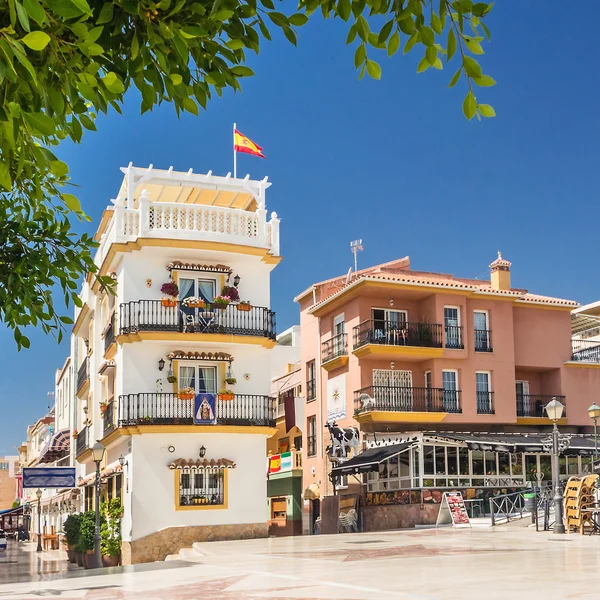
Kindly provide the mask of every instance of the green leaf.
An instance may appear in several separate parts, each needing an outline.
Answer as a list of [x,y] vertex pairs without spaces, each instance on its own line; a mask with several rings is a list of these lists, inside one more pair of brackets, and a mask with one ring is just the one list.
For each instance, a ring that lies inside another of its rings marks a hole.
[[349,20],[351,13],[351,7],[350,0],[339,0],[338,7],[337,6],[339,16],[346,22]]
[[69,0],[70,3],[78,9],[81,13],[86,14],[91,16],[92,15],[92,11],[89,5],[86,0]]
[[482,76],[478,78],[474,78],[473,80],[476,84],[477,85],[481,87],[490,87],[496,85],[496,81],[491,77],[487,75],[482,75]]
[[377,37],[379,44],[382,44],[386,42],[392,30],[394,24],[394,20],[390,20],[383,26],[380,32]]
[[46,115],[42,113],[25,113],[25,118],[34,129],[40,134],[48,136],[52,135],[55,131],[54,123],[52,119]]
[[52,173],[58,177],[63,177],[67,175],[69,171],[67,164],[59,160],[49,161],[49,166]]
[[38,0],[24,0],[23,5],[29,17],[35,21],[38,25],[42,26],[45,22],[46,18],[46,14],[44,10]]
[[471,57],[465,56],[463,60],[465,71],[468,76],[475,78],[480,78],[482,75],[482,71],[481,67],[477,61]]
[[252,76],[254,75],[254,71],[248,67],[244,66],[235,66],[230,69],[230,70],[233,74],[239,77],[247,77]]
[[62,194],[62,199],[66,206],[72,211],[77,213],[81,212],[81,206],[79,201],[76,196],[69,193]]
[[439,35],[441,34],[443,30],[442,23],[439,17],[434,13],[433,13],[431,17],[431,26],[434,32]]
[[354,64],[357,69],[365,62],[366,58],[366,51],[364,43],[361,43],[356,49],[354,59]]
[[463,112],[466,118],[470,120],[475,116],[477,109],[477,103],[473,94],[470,90],[466,96],[463,102]]
[[99,25],[111,22],[113,18],[114,8],[114,2],[111,1],[104,3],[101,10],[98,18],[96,22]]
[[440,58],[438,56],[434,62],[433,67],[438,70],[443,70],[443,64]]
[[476,41],[470,40],[466,38],[465,39],[465,44],[469,51],[473,53],[473,54],[480,55],[484,54],[484,51],[480,43]]
[[233,50],[238,50],[244,48],[245,46],[244,42],[240,39],[231,39],[224,44],[229,48]]
[[292,27],[283,27],[282,29],[285,37],[295,46],[297,45],[297,41],[296,36],[294,32],[291,28]]
[[426,57],[423,57],[420,61],[417,68],[417,73],[421,73],[425,71],[429,68],[430,65]]
[[173,73],[169,75],[169,78],[173,83],[176,87],[182,83],[183,79],[181,75],[177,73]]
[[19,22],[24,30],[28,32],[30,31],[30,26],[27,12],[24,8],[19,2],[15,0],[14,2]]
[[191,113],[198,116],[199,112],[198,106],[196,103],[192,98],[188,97],[183,100],[183,107],[186,111]]
[[364,17],[361,14],[357,20],[356,26],[358,34],[363,41],[368,41],[368,36],[370,31],[368,23]]
[[25,45],[33,50],[37,51],[41,51],[47,46],[50,41],[50,36],[44,32],[40,31],[35,31],[27,34],[21,40]]
[[120,94],[124,92],[125,88],[123,83],[115,73],[111,71],[106,74],[102,81],[108,90],[116,94]]
[[304,14],[300,13],[296,13],[296,14],[290,16],[289,18],[289,22],[294,26],[301,26],[305,25],[308,21],[308,17]]
[[12,186],[12,182],[7,162],[1,160],[0,165],[0,185],[7,190],[11,190]]
[[388,50],[388,56],[391,56],[397,52],[400,46],[400,36],[398,32],[396,31],[389,40],[387,52]]
[[462,72],[462,65],[453,76],[448,86],[450,88],[454,87],[458,81]]
[[357,33],[356,26],[353,24],[349,29],[345,44],[347,45],[353,42],[356,37]]
[[447,48],[447,61],[450,61],[454,55],[456,51],[456,37],[454,31],[452,27],[450,27],[448,35]]
[[496,115],[494,108],[490,105],[486,104],[479,104],[477,107],[481,115],[488,118],[495,117]]
[[418,32],[415,32],[408,40],[404,48],[403,54],[406,54],[414,47],[418,40]]
[[437,50],[434,46],[430,46],[426,48],[425,56],[428,62],[432,67],[437,59]]
[[481,26],[488,41],[491,41],[491,34],[485,23],[481,23]]
[[433,46],[435,42],[435,36],[433,30],[427,26],[423,26],[420,30],[420,38],[422,43],[427,46]]
[[378,80],[382,79],[381,78],[381,69],[380,65],[376,62],[368,59],[366,63],[367,72],[371,78]]

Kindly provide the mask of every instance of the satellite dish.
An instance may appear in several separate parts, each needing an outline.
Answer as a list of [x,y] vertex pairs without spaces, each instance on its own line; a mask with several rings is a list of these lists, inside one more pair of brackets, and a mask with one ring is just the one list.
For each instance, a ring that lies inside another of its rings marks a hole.
[[350,267],[347,274],[345,282],[346,287],[351,282],[352,276],[352,267]]

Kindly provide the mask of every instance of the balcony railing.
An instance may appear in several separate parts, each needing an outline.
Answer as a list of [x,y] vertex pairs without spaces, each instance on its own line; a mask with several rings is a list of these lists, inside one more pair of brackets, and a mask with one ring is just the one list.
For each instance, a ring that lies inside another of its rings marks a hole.
[[88,447],[88,428],[84,427],[79,433],[77,438],[76,447],[76,456],[80,456]]
[[316,435],[311,435],[313,436],[307,436],[307,456],[311,457],[316,455],[316,439],[317,439]]
[[347,345],[347,333],[341,333],[322,343],[322,363],[324,363],[334,359],[348,354]]
[[[554,398],[558,399],[563,405],[566,405],[565,396],[538,395],[526,394],[517,394],[516,400],[517,404],[517,417],[537,417],[542,418],[547,417],[545,410],[545,406]],[[566,417],[566,408],[562,415]]]
[[494,414],[495,412],[494,406],[493,402],[494,392],[490,391],[476,391],[477,409],[477,414]]
[[381,344],[399,346],[433,347],[442,348],[442,326],[438,324],[390,321],[378,320],[368,320],[353,328],[353,344],[354,350],[366,344]]
[[114,420],[115,414],[114,406],[114,402],[109,402],[105,411],[103,414],[103,430],[104,436],[111,432],[114,428],[115,424]]
[[115,313],[113,312],[111,317],[110,322],[104,334],[104,352],[106,353],[115,340]]
[[455,326],[445,325],[445,347],[453,349],[463,349],[464,347],[462,337],[462,326]]
[[120,304],[120,334],[136,333],[142,331],[167,331],[189,333],[216,333],[260,336],[276,340],[275,323],[275,313],[267,308],[261,307],[253,307],[248,311],[239,311],[236,305],[229,305],[224,309],[218,309],[207,304],[204,309],[187,308],[180,303],[172,307],[163,305],[161,300],[141,300]]
[[[190,425],[194,423],[194,401],[181,399],[174,393],[140,393],[119,396],[119,426],[144,425],[161,425],[165,424]],[[256,395],[236,394],[233,400],[222,400],[217,397],[215,403],[216,423],[222,425],[255,426],[275,427],[275,415],[276,399],[268,396]]]
[[600,340],[588,340],[572,339],[572,354],[571,361],[593,363],[600,363]]
[[491,330],[482,330],[474,329],[475,341],[475,351],[480,352],[492,352],[491,337]]
[[460,391],[437,388],[395,387],[384,386],[369,386],[354,392],[355,414],[373,411],[404,412],[443,412],[458,413],[462,412],[460,406]]
[[83,362],[80,366],[78,370],[77,381],[77,390],[81,389],[88,378],[89,380],[89,361],[86,357]]

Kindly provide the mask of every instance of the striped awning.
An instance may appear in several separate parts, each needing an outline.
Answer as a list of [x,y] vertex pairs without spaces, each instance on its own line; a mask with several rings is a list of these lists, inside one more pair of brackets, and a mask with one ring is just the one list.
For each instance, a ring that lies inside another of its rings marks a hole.
[[41,456],[39,463],[49,463],[65,456],[70,451],[70,445],[71,433],[69,429],[64,429],[55,433],[48,444],[42,449]]

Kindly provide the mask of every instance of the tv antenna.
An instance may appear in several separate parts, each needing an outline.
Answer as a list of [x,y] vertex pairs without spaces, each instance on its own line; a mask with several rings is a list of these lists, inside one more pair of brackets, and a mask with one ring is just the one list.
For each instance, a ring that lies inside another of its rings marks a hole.
[[357,255],[359,251],[363,251],[364,249],[363,245],[362,244],[362,239],[357,239],[359,240],[355,240],[350,243],[351,251],[353,253],[354,257],[354,270],[356,273],[357,269]]

